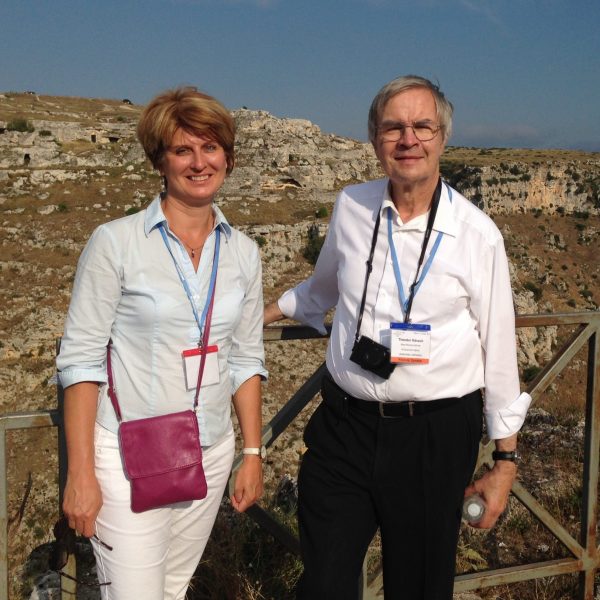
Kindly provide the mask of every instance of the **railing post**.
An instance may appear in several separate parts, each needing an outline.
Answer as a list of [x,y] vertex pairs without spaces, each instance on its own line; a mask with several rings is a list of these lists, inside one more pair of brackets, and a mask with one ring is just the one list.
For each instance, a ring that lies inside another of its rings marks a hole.
[[[61,385],[57,383],[57,395],[58,421],[57,425],[58,433],[58,472],[59,476],[58,480],[59,490],[59,519],[62,515],[62,505],[68,465],[67,460],[66,440],[64,428],[64,391]],[[61,600],[72,600],[76,597],[77,587],[76,581],[67,577],[60,576],[60,582]],[[67,563],[61,570],[66,574],[75,579],[77,570],[76,559],[75,553],[68,556]],[[59,348],[57,343],[57,354]]]
[[7,500],[7,481],[6,448],[6,435],[5,422],[3,419],[0,424],[0,600],[8,600],[8,537]]
[[600,454],[600,346],[598,338],[599,331],[597,327],[595,332],[590,338],[588,344],[588,371],[586,395],[586,405],[584,463],[582,489],[581,528],[581,543],[585,550],[584,570],[579,574],[579,600],[594,600],[594,583],[596,571],[598,567],[597,531],[598,509],[598,474]]

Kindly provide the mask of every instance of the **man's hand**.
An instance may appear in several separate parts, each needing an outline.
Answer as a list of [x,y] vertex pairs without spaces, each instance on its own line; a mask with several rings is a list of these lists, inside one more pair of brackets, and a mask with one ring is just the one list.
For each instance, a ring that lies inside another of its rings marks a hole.
[[274,322],[285,318],[285,315],[281,311],[278,305],[277,301],[275,301],[265,306],[264,313],[264,325],[268,325]]
[[477,493],[482,497],[486,505],[486,509],[482,519],[478,522],[470,524],[473,528],[488,529],[494,526],[497,520],[506,508],[511,488],[516,476],[517,468],[515,463],[510,461],[496,461],[494,467],[471,485],[465,491],[465,497]]

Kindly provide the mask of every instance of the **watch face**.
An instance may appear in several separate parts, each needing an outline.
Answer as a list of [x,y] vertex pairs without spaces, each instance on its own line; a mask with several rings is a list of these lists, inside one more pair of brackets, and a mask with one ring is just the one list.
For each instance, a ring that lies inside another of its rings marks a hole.
[[266,448],[264,445],[260,447],[260,456],[263,460],[266,459],[267,453]]

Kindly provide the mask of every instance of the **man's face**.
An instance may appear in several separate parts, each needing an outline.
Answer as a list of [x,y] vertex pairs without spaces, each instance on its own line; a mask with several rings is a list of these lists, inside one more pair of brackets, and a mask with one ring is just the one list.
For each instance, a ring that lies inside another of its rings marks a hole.
[[[439,125],[434,97],[428,89],[417,87],[398,93],[387,102],[381,114],[374,146],[376,154],[386,175],[390,178],[393,187],[404,189],[436,184],[439,176],[439,161],[445,147],[443,130],[439,130],[433,139],[426,141],[420,141],[411,127],[403,127],[407,125],[426,125],[436,129]],[[403,132],[398,141],[383,141],[381,132],[396,127]]]

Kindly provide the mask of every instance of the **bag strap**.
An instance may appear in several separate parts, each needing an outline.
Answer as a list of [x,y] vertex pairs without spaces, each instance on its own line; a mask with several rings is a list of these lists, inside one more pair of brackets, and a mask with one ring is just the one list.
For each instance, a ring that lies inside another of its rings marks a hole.
[[116,414],[117,419],[119,423],[122,421],[122,417],[114,385],[111,358],[111,342],[110,339],[107,348],[107,363],[108,385],[108,394]]
[[[218,269],[217,266],[220,248],[220,238],[219,231],[217,231],[213,261],[213,268],[211,273],[210,288],[210,299],[205,321],[203,335],[201,341],[201,346],[204,350],[201,354],[199,369],[193,408],[197,408],[202,379],[206,360],[206,351],[209,342],[210,330],[215,293],[217,273]],[[114,384],[111,356],[111,341],[109,340],[107,347],[107,364],[108,386],[108,394],[116,414],[118,422],[122,423],[122,416]]]

